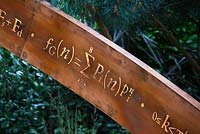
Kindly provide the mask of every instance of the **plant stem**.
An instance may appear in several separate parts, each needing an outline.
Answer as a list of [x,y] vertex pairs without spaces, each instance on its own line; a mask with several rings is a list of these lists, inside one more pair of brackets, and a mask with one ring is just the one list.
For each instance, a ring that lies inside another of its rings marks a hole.
[[196,72],[200,72],[200,67],[197,63],[192,57],[183,47],[178,41],[174,35],[173,36],[172,32],[167,29],[167,27],[165,27],[163,23],[154,15],[152,15],[152,17],[156,23],[159,28],[161,28],[161,30],[163,33],[167,38],[170,42],[172,44],[176,47],[179,51],[180,52],[185,56],[188,61],[190,65]]
[[96,7],[94,7],[90,4],[87,5],[88,10],[90,13],[95,19],[99,27],[102,34],[109,39],[112,40],[112,38],[108,30],[99,16],[99,15],[96,9],[94,8]]

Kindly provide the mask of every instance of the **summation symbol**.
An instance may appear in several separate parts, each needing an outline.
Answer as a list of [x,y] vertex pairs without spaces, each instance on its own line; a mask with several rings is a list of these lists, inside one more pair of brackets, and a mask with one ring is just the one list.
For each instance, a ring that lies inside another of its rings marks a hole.
[[91,68],[92,64],[95,60],[95,58],[92,54],[93,50],[92,46],[91,48],[90,46],[89,53],[87,52],[85,52],[86,63],[86,67],[85,67],[80,71],[80,75],[81,74],[88,79],[90,79],[90,76],[85,72],[87,71]]

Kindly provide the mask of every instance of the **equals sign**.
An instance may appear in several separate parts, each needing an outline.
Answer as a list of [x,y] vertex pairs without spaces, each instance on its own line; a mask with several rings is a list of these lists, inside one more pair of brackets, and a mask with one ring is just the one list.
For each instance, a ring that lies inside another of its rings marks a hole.
[[80,63],[82,62],[79,58],[75,57],[75,59],[74,64],[80,67],[81,66]]

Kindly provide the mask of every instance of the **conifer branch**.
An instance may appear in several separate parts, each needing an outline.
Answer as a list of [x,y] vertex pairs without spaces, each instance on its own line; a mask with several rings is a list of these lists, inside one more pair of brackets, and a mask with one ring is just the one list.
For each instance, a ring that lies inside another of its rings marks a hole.
[[114,6],[114,13],[115,15],[119,15],[119,10],[118,12],[119,8],[120,0],[116,0],[116,2]]
[[96,22],[99,27],[102,34],[109,39],[112,40],[112,38],[108,30],[101,19],[96,9],[95,10],[95,6],[94,8],[91,4],[87,4],[88,11],[89,11],[91,15],[95,18]]
[[163,33],[167,38],[170,42],[172,44],[185,56],[192,68],[196,70],[196,71],[200,73],[200,67],[197,63],[192,57],[183,47],[178,41],[174,35],[166,28],[168,27],[165,27],[163,23],[154,15],[152,15],[152,17],[156,23],[157,24],[156,26],[160,28],[161,28],[161,30]]

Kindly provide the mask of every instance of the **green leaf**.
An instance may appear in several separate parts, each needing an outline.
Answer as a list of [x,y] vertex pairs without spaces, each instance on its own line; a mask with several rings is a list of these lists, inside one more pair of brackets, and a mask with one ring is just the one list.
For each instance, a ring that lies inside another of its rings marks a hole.
[[29,133],[32,134],[38,134],[36,130],[32,128],[29,130]]
[[10,126],[9,122],[5,121],[6,122],[1,123],[1,128],[3,128],[4,129],[9,127]]
[[56,128],[54,131],[54,134],[59,134],[63,131],[59,128]]

